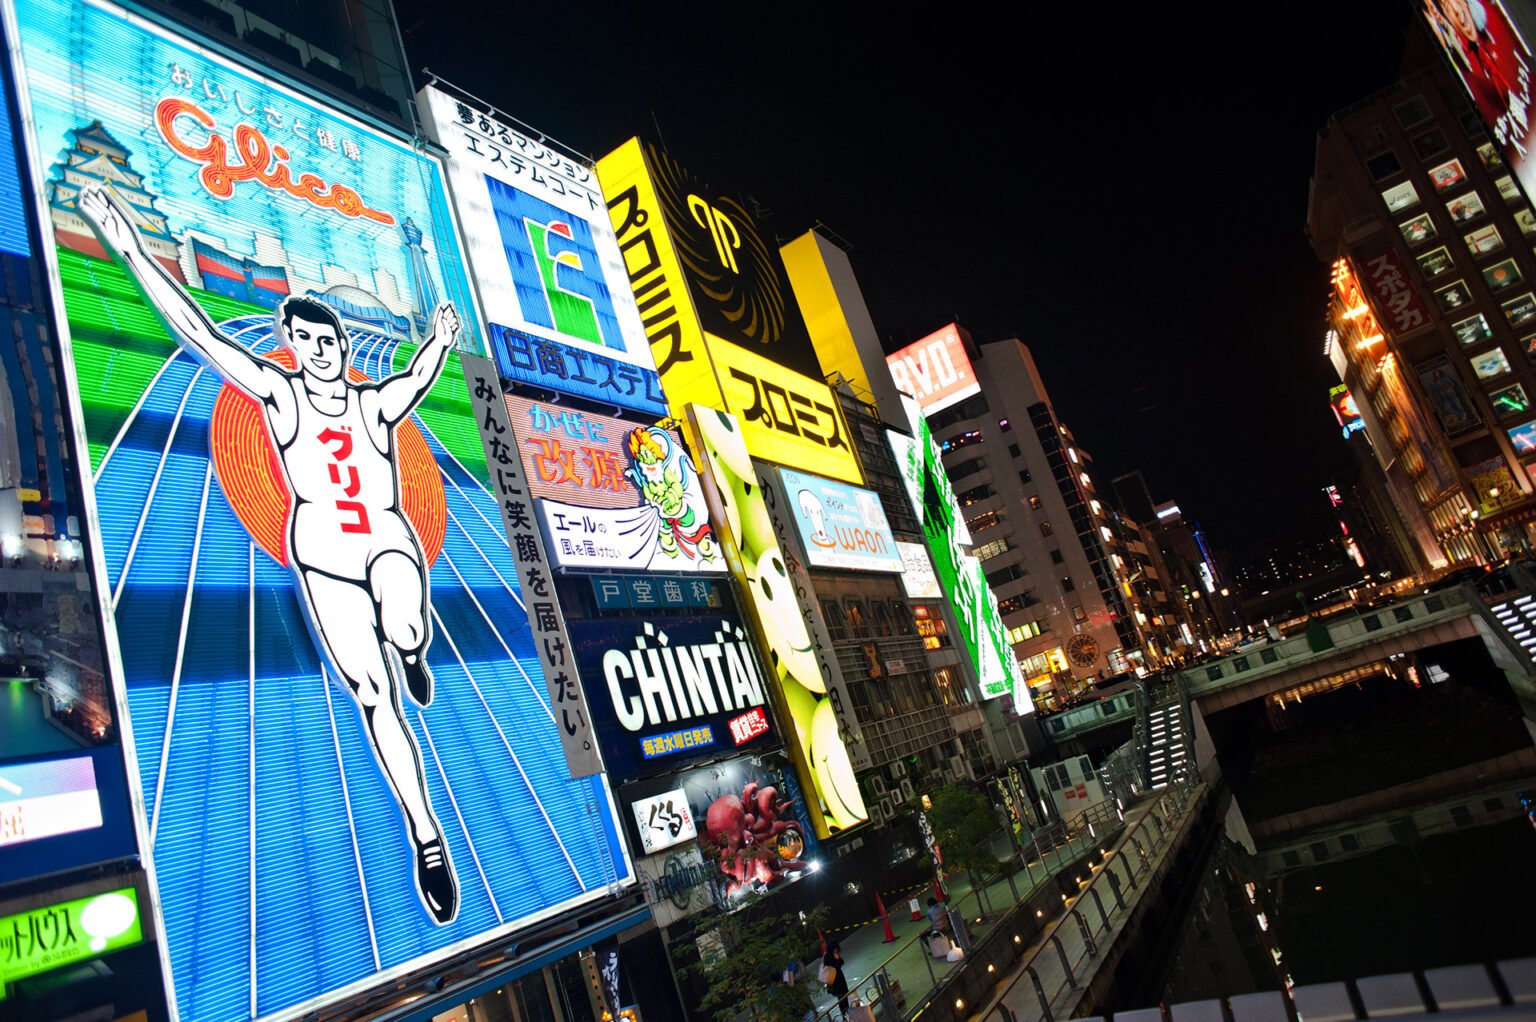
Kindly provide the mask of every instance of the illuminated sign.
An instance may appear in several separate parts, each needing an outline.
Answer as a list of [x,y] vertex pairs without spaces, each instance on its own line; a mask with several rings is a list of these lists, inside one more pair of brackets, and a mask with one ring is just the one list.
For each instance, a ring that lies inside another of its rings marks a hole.
[[633,138],[598,162],[598,172],[634,298],[641,310],[655,366],[665,382],[669,406],[675,416],[682,416],[685,403],[694,400],[714,408],[724,402],[704,345],[702,329],[689,296],[677,250],[668,231],[639,140]]
[[552,560],[562,568],[615,568],[665,572],[724,572],[728,570],[713,532],[695,466],[676,430],[644,425],[512,396],[506,402],[530,491],[536,498]]
[[[675,799],[680,791],[699,837],[696,845],[679,844],[646,861],[654,902],[677,899],[677,908],[685,908],[689,891],[701,884],[709,884],[727,905],[755,893],[763,893],[809,872],[817,850],[799,785],[781,753],[759,752],[689,769],[650,781],[625,785],[624,800],[634,803],[673,798],[673,813],[681,810]],[[694,849],[711,857],[704,871],[687,868]],[[635,817],[636,845],[643,848],[645,824]],[[672,854],[677,856],[670,865],[664,862]]]
[[[707,335],[709,349],[724,389],[726,410],[734,414],[741,424],[751,456],[859,485],[864,480],[850,443],[836,394],[824,383],[787,369],[749,350]],[[671,380],[666,385],[671,396]]]
[[1454,367],[1447,356],[1442,355],[1415,365],[1415,371],[1426,393],[1430,405],[1435,411],[1447,435],[1454,436],[1480,428],[1481,422]]
[[1361,277],[1374,298],[1380,321],[1397,336],[1428,324],[1429,319],[1424,305],[1410,283],[1409,278],[1395,252],[1390,248],[1363,261]]
[[[529,624],[548,613],[498,522],[506,493],[487,466],[458,349],[477,349],[477,318],[439,165],[422,152],[106,2],[21,0],[12,54],[28,84],[30,147],[42,156],[31,186],[52,220],[66,383],[83,412],[79,456],[100,525],[92,547],[110,591],[113,680],[125,693],[179,1017],[295,1019],[592,900],[633,879],[614,804],[601,775],[571,781],[563,751],[564,717],[532,670],[545,659]],[[230,940],[233,931],[284,935],[281,941]]]
[[129,887],[118,890],[35,909],[0,918],[0,993],[5,984],[139,944],[144,939],[136,889]]
[[601,609],[704,608],[719,608],[723,603],[713,581],[695,577],[648,575],[642,576],[615,576],[593,577],[591,581],[596,604]]
[[675,789],[638,800],[631,804],[631,809],[642,843],[644,854],[651,854],[696,838],[697,830],[685,793],[680,789]]
[[891,533],[879,497],[872,492],[782,468],[780,473],[787,495],[791,510],[810,563],[815,566],[896,572],[904,571],[901,554]]
[[103,822],[101,802],[98,794],[93,761],[87,757],[71,757],[63,759],[0,766],[0,847],[100,827]]
[[897,541],[896,546],[902,560],[902,572],[901,581],[907,596],[916,599],[928,599],[940,597],[942,593],[938,578],[934,571],[927,549],[923,544]]
[[1347,386],[1341,384],[1330,389],[1329,393],[1330,405],[1346,440],[1352,433],[1364,429],[1364,422],[1359,413],[1354,399]]
[[762,707],[756,707],[744,714],[728,721],[728,728],[734,743],[739,746],[770,730],[770,723]]
[[1507,432],[1516,452],[1521,455],[1536,453],[1536,420],[1508,429]]
[[956,324],[952,324],[888,356],[886,360],[898,389],[917,398],[925,415],[931,415],[980,392],[980,387]]
[[739,553],[748,601],[773,660],[769,680],[777,686],[782,705],[781,719],[793,723],[796,767],[815,798],[811,814],[819,837],[863,823],[869,817],[842,734],[844,729],[794,588],[741,427],[728,413],[692,405],[688,411],[701,443],[705,470],[713,487],[712,499],[719,502],[723,525]]
[[[1531,117],[1531,49],[1522,30],[1533,30],[1526,4],[1447,2],[1440,0],[1423,0],[1422,12],[1431,34],[1475,105],[1479,116],[1497,144],[1499,154],[1518,178],[1527,196],[1536,195],[1536,169],[1528,151],[1536,140],[1536,126]],[[1509,8],[1514,7],[1519,23],[1512,19]]]
[[567,621],[574,656],[610,774],[627,779],[642,773],[640,761],[682,754],[688,759],[735,745],[731,722],[744,713],[762,707],[766,701],[764,682],[748,633],[735,615],[640,618],[593,618]]
[[447,175],[470,263],[490,329],[490,351],[503,375],[525,383],[613,403],[655,415],[665,414],[648,342],[594,170],[433,86],[421,90],[418,103],[428,134],[448,149]]
[[[644,158],[702,330],[755,349],[777,364],[819,380],[823,375],[800,311],[786,278],[774,240],[760,230],[753,215],[734,197],[713,189],[653,145],[644,145]],[[598,162],[605,190],[609,189],[606,160]]]
[[928,428],[927,421],[915,399],[902,399],[912,427],[913,435],[888,431],[888,439],[914,508],[921,519],[936,573],[954,611],[965,647],[975,668],[982,697],[989,699],[1012,694],[1016,712],[1023,714],[1033,712],[1033,703],[1012,651],[997,600],[986,579],[979,560],[964,549],[970,540],[942,462],[942,455]]

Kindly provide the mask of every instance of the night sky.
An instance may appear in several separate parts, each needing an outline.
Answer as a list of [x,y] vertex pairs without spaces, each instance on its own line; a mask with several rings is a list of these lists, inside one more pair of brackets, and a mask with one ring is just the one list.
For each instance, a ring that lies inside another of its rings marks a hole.
[[1321,538],[1335,529],[1319,487],[1352,465],[1326,403],[1335,374],[1322,355],[1327,275],[1303,235],[1316,135],[1330,114],[1396,80],[1414,13],[1409,3],[1264,5],[1244,11],[1269,17],[1260,39],[1239,19],[1157,4],[1093,15],[1047,5],[1032,29],[1017,7],[1006,20],[937,21],[942,5],[905,15],[882,9],[865,17],[823,5],[645,5],[525,4],[500,17],[460,0],[402,0],[397,5],[409,59],[579,151],[598,157],[634,134],[661,139],[674,158],[715,186],[749,196],[767,212],[764,229],[787,241],[820,220],[849,242],[855,270],[888,351],[958,318],[980,343],[1017,335],[1033,350],[1059,414],[1097,461],[1099,482],[1140,467],[1157,500],[1173,499],[1240,561],[1275,543]]

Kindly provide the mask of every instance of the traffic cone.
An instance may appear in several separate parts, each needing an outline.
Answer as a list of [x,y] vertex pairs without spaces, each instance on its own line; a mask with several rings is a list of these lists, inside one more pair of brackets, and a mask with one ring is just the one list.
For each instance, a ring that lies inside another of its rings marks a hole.
[[820,946],[821,955],[825,955],[827,948],[827,943],[822,931],[818,928],[816,932]]
[[888,943],[895,942],[897,938],[894,933],[888,915],[886,908],[878,891],[876,897],[879,914],[884,925],[885,933],[884,943]]
[[918,900],[917,898],[910,898],[909,903],[911,913],[912,921],[919,922],[923,919]]
[[936,900],[941,903],[945,903],[947,899],[946,893],[939,880],[936,878],[933,883],[933,888]]

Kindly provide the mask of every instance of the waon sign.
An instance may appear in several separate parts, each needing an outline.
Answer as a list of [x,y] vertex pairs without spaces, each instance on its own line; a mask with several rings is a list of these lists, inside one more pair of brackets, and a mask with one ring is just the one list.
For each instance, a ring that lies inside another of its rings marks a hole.
[[1413,331],[1427,324],[1429,320],[1425,307],[1411,285],[1409,278],[1395,252],[1389,248],[1379,254],[1361,259],[1358,266],[1358,274],[1372,298],[1380,323],[1397,336]]

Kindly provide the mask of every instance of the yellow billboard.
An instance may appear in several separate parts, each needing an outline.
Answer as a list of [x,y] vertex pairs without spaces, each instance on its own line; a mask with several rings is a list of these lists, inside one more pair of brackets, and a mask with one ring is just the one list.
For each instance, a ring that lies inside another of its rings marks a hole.
[[[797,373],[747,349],[706,333],[704,338],[725,398],[722,408],[739,418],[748,451],[755,458],[860,485],[863,479],[835,393],[825,383]],[[672,402],[671,381],[663,376],[663,386]]]
[[724,407],[720,387],[705,349],[701,327],[650,175],[639,138],[633,138],[597,162],[599,179],[656,366],[663,381],[671,414],[681,421],[687,403],[695,402],[714,407]]

